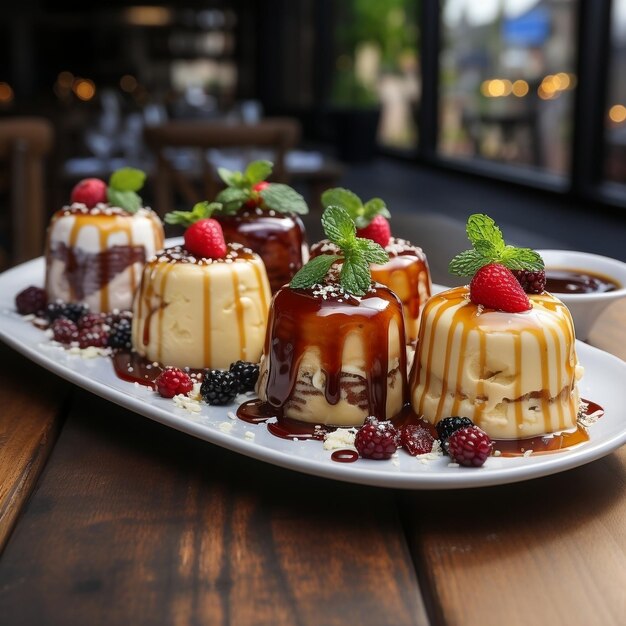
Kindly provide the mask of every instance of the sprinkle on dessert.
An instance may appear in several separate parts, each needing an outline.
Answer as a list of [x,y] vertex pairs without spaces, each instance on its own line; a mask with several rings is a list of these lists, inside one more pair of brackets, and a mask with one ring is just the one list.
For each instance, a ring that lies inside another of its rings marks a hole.
[[344,188],[333,188],[325,191],[322,195],[322,204],[324,208],[331,206],[338,206],[346,210],[351,218],[355,223],[357,229],[356,233],[358,237],[369,239],[377,243],[383,248],[387,246],[391,238],[390,226],[387,219],[391,217],[384,201],[379,198],[373,198],[364,203],[354,192]]
[[449,264],[449,272],[454,275],[465,276],[473,276],[484,266],[494,263],[501,265],[512,271],[522,270],[527,273],[538,273],[532,281],[520,282],[522,287],[528,286],[534,289],[528,293],[539,293],[535,290],[541,283],[534,284],[544,269],[544,261],[536,251],[528,248],[522,248],[506,245],[501,231],[492,218],[483,214],[473,214],[468,219],[466,228],[468,237],[473,247],[455,256]]
[[357,237],[355,225],[346,210],[338,206],[328,206],[322,216],[322,225],[327,238],[340,249],[337,254],[325,254],[314,258],[299,270],[290,283],[291,289],[304,289],[325,284],[326,275],[336,262],[341,261],[341,268],[339,278],[339,283],[342,289],[349,294],[358,296],[366,293],[371,286],[370,262],[381,264],[388,261],[388,255],[380,245],[368,239]]

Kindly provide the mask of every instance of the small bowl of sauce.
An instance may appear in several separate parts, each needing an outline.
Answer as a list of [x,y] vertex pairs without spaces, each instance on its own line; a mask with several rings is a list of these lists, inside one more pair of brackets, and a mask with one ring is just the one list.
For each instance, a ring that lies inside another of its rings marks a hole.
[[590,330],[599,315],[615,300],[626,297],[626,263],[609,257],[588,253],[563,250],[539,250],[546,267],[546,289],[564,302],[569,309],[574,320],[577,338],[586,340]]

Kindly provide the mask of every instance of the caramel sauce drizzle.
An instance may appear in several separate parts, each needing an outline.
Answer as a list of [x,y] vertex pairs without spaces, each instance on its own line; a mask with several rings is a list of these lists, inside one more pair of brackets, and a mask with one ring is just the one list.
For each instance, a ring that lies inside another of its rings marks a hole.
[[[437,330],[442,331],[441,319],[446,312],[454,308],[447,330],[441,395],[434,415],[427,417],[435,421],[446,415],[457,415],[463,395],[461,382],[464,368],[468,365],[465,361],[465,353],[471,331],[477,333],[478,351],[478,377],[473,415],[468,415],[480,427],[486,406],[485,381],[495,373],[487,372],[487,334],[477,326],[475,319],[478,315],[489,313],[488,308],[480,313],[477,306],[469,301],[467,287],[458,287],[430,299],[425,306],[416,356],[411,374],[411,394],[423,383],[423,389],[417,401],[417,413],[424,415],[425,402],[433,383],[433,359],[442,357],[435,354],[435,342]],[[542,389],[536,403],[541,406],[545,432],[564,430],[567,426],[561,401],[551,402],[551,395],[568,394],[571,414],[576,415],[575,399],[571,397],[574,382],[574,370],[576,361],[571,316],[565,305],[546,294],[531,296],[531,302],[539,311],[543,308],[556,314],[558,329],[549,323],[508,327],[506,331],[511,337],[517,375],[513,395],[508,401],[515,403],[515,419],[519,432],[523,432],[524,416],[521,400],[523,396],[522,381],[522,333],[534,336],[545,360],[552,356],[557,360],[556,368],[552,367],[552,363],[545,362],[541,372]],[[564,346],[561,338],[564,333],[571,346],[569,357],[565,363],[565,373],[562,368],[563,350]],[[452,369],[452,355],[455,345],[459,345],[454,379]],[[564,380],[572,382],[562,389],[556,389]],[[554,351],[550,352],[548,343],[554,343]],[[450,406],[450,389],[455,392]],[[555,370],[556,382],[550,377]],[[553,383],[555,388],[551,394]]]
[[[343,352],[347,338],[355,331],[361,337],[369,337],[368,341],[363,343],[365,361],[363,366],[366,382],[368,414],[386,419],[386,406],[389,357],[389,331],[391,324],[397,324],[401,345],[404,345],[404,332],[401,311],[397,297],[388,288],[378,287],[370,290],[365,296],[358,298],[346,294],[324,298],[314,295],[312,289],[302,290],[282,289],[275,295],[268,325],[264,353],[269,362],[266,392],[268,405],[280,410],[292,398],[298,377],[301,361],[307,351],[313,347],[318,350],[321,368],[325,377],[324,394],[327,402],[333,406],[340,401]],[[399,367],[401,372],[406,371],[406,350],[399,351]],[[402,395],[406,399],[406,381],[402,376]]]

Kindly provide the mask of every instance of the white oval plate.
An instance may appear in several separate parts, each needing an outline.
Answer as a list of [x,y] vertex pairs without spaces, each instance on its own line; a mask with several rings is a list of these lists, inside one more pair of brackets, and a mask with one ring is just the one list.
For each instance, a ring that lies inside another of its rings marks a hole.
[[116,376],[109,358],[84,359],[52,344],[43,333],[15,312],[14,296],[28,285],[42,285],[45,262],[40,258],[14,268],[0,275],[0,338],[28,358],[58,375],[102,397],[163,424],[215,444],[254,458],[287,468],[332,479],[378,486],[409,489],[444,489],[476,487],[516,482],[564,471],[598,459],[617,449],[626,442],[626,363],[615,357],[581,342],[577,342],[577,352],[586,371],[581,386],[581,396],[604,406],[605,416],[589,428],[590,440],[575,447],[551,454],[513,458],[491,457],[481,469],[451,467],[447,456],[426,462],[400,451],[396,458],[389,461],[360,460],[351,464],[333,462],[320,441],[287,441],[271,435],[265,425],[253,425],[227,417],[237,406],[211,407],[203,404],[201,413],[195,414],[176,407],[173,402],[162,398],[148,388],[123,381]]

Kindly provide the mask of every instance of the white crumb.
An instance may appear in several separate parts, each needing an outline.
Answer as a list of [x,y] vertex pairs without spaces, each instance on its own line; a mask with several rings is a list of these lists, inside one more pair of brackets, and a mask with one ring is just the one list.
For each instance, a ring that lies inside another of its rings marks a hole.
[[355,429],[338,428],[334,431],[325,434],[323,446],[325,450],[332,450],[349,448],[354,449],[355,434]]

